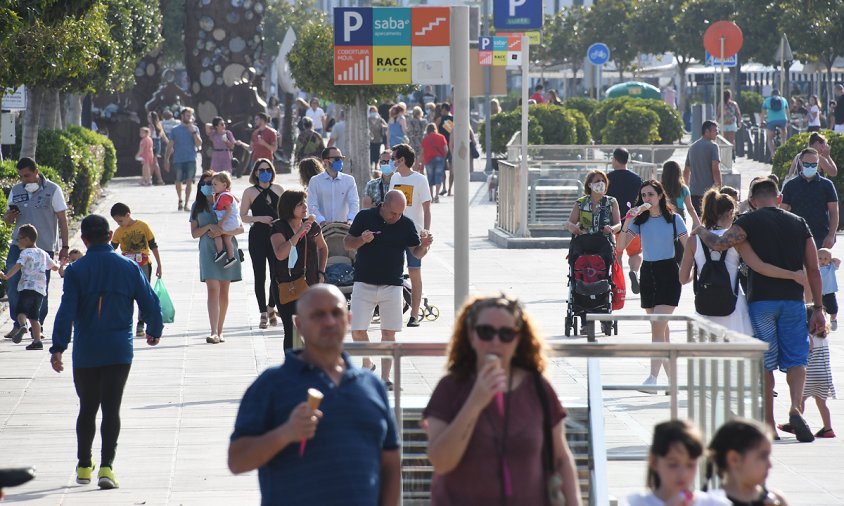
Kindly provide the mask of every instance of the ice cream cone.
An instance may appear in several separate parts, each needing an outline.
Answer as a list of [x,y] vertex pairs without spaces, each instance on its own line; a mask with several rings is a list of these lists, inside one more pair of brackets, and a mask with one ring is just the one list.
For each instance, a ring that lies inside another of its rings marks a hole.
[[308,396],[308,404],[311,409],[314,410],[318,409],[319,406],[324,397],[323,393],[318,390],[313,388],[309,388],[307,392]]

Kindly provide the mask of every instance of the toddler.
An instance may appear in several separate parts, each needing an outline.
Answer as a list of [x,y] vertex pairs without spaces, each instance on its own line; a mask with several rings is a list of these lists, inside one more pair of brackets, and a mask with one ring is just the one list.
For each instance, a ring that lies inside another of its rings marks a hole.
[[633,494],[621,502],[622,506],[730,506],[730,502],[725,499],[714,496],[705,492],[695,492],[691,490],[698,472],[698,461],[703,453],[704,443],[698,430],[687,421],[674,420],[656,424],[648,458],[647,485],[649,492]]
[[713,476],[713,465],[721,482],[722,489],[713,494],[720,494],[734,505],[785,506],[786,502],[780,493],[766,488],[765,484],[771,464],[770,457],[772,448],[771,437],[764,425],[750,420],[736,419],[725,423],[715,434],[709,446],[709,459],[707,464],[705,489]]
[[150,129],[147,127],[140,127],[140,141],[138,151],[135,158],[142,163],[142,171],[141,186],[150,186],[152,183],[151,177],[153,166],[157,163],[154,155],[153,142]]
[[10,336],[15,345],[20,343],[27,330],[26,322],[28,319],[32,329],[33,342],[25,348],[29,350],[43,350],[43,345],[41,341],[41,326],[39,320],[40,309],[46,293],[47,284],[46,273],[47,269],[58,270],[58,265],[54,263],[46,252],[35,246],[37,239],[37,231],[34,226],[27,224],[20,227],[18,231],[17,243],[21,251],[17,263],[6,273],[0,272],[0,279],[6,280],[21,271],[21,277],[18,283],[19,298],[16,307],[16,319],[20,326],[13,331]]
[[823,305],[825,311],[830,315],[831,331],[837,330],[837,317],[838,307],[836,295],[837,289],[837,284],[835,272],[840,267],[841,259],[834,258],[830,250],[826,248],[822,248],[818,250],[818,257],[822,283]]
[[65,269],[67,266],[82,258],[83,254],[79,249],[71,249],[68,253],[67,265],[60,265],[58,272],[60,277],[64,278]]
[[214,259],[215,263],[225,259],[224,268],[231,268],[237,262],[232,242],[233,232],[242,226],[239,210],[239,203],[237,199],[230,191],[232,182],[230,175],[226,172],[219,172],[212,177],[212,187],[215,195],[215,199],[213,208],[219,225],[224,234],[214,239],[217,254]]

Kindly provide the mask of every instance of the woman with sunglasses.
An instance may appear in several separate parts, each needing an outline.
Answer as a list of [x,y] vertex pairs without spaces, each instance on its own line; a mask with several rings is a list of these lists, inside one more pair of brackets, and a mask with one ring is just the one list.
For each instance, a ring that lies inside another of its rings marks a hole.
[[274,183],[275,175],[274,166],[270,160],[262,158],[255,161],[249,181],[252,185],[244,191],[240,205],[240,212],[242,223],[251,223],[249,234],[249,250],[254,276],[254,289],[260,312],[259,329],[265,329],[278,324],[276,309],[277,290],[271,281],[269,289],[269,300],[266,295],[266,276],[268,265],[271,271],[274,259],[270,238],[272,230],[272,224],[278,217],[277,209],[279,198],[284,191],[280,185]]
[[[542,340],[532,319],[525,313],[521,303],[503,295],[477,298],[466,303],[459,313],[448,351],[447,365],[448,373],[438,384],[423,414],[429,441],[428,456],[435,470],[431,488],[432,506],[476,504],[548,505],[548,479],[562,478],[559,490],[569,505],[581,505],[580,495],[574,460],[566,442],[564,420],[567,414],[553,388],[543,375],[546,365]],[[543,453],[544,448],[552,448],[554,477],[548,472]],[[551,434],[550,441],[545,439],[546,432]]]
[[[665,190],[659,181],[647,180],[642,183],[636,205],[627,212],[618,240],[618,249],[622,249],[637,235],[641,237],[644,261],[641,268],[640,287],[641,307],[649,314],[672,314],[678,305],[681,293],[678,264],[675,258],[675,241],[679,241],[684,248],[688,237],[685,222],[679,214],[675,213],[673,205],[667,201]],[[651,321],[652,342],[669,342],[669,329],[667,321]],[[655,359],[651,361],[650,373],[643,385],[656,385],[661,366],[669,374],[667,360]],[[650,389],[647,393],[656,393]]]
[[[207,304],[210,327],[210,334],[206,339],[206,343],[215,344],[224,342],[223,329],[229,302],[229,290],[231,282],[241,280],[241,263],[240,259],[227,269],[223,268],[223,264],[214,262],[216,251],[214,239],[222,235],[223,231],[217,224],[217,219],[212,206],[214,201],[212,185],[213,171],[205,171],[199,179],[195,201],[191,209],[190,220],[192,237],[199,240],[199,252],[200,280],[206,284],[207,294]],[[232,235],[237,235],[243,232],[243,227],[228,233]],[[232,236],[232,246],[236,251],[238,247],[236,238]]]

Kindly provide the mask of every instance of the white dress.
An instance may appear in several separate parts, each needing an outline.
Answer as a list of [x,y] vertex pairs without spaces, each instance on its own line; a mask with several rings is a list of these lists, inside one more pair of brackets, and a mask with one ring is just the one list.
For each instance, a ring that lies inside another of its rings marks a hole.
[[[728,329],[745,334],[749,336],[753,336],[753,330],[749,315],[748,307],[745,295],[739,283],[736,307],[733,313],[727,316],[718,317],[710,316],[705,316],[705,318]],[[740,256],[734,248],[731,248],[726,251],[727,256],[725,262],[730,277],[731,285],[735,287]],[[695,263],[699,273],[705,263],[705,256],[701,245],[700,238],[696,236],[696,250],[694,256]],[[722,253],[710,250],[712,261],[720,260]],[[726,230],[720,229],[711,231],[720,237]]]

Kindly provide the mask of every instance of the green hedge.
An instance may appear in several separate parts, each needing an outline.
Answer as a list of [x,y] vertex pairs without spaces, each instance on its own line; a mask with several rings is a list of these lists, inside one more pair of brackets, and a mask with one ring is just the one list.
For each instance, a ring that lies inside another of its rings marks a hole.
[[[506,146],[512,137],[514,133],[521,129],[521,110],[505,112],[494,115],[491,120],[491,144],[492,156],[500,156],[506,154]],[[528,121],[528,140],[530,144],[544,144],[543,129],[536,117],[529,114]],[[478,128],[479,134],[479,141],[481,146],[485,146],[485,127],[482,121]]]
[[583,97],[572,97],[563,101],[562,106],[567,109],[572,109],[580,111],[586,118],[589,118],[598,106],[600,101],[591,98]]
[[82,139],[87,145],[98,145],[102,147],[104,151],[102,175],[99,184],[104,185],[110,181],[116,172],[117,164],[116,150],[111,140],[106,136],[76,125],[72,125],[67,128],[67,132]]
[[[548,104],[538,104],[529,106],[529,143],[533,145],[542,144],[560,145],[581,144],[589,144],[591,137],[589,123],[584,115],[580,111]],[[521,127],[521,110],[496,114],[492,119],[491,129],[492,131],[491,148],[494,156],[506,153],[506,144]],[[481,146],[485,141],[485,129],[482,122],[479,127]]]
[[743,114],[748,114],[750,118],[754,118],[754,113],[760,113],[764,99],[764,97],[760,94],[753,91],[740,91],[736,100],[742,113]]
[[[645,138],[654,139],[647,144],[671,144],[680,140],[683,134],[683,122],[679,112],[660,100],[650,99],[641,99],[629,97],[620,97],[605,100],[599,103],[589,118],[592,133],[596,143],[609,144],[617,143],[604,137],[604,133],[610,122],[625,106],[631,106],[650,111],[657,115],[656,137],[651,136],[649,131],[646,135],[638,135],[634,132],[628,132],[620,136],[624,138]],[[616,119],[613,129],[617,136],[624,127]],[[633,125],[629,125],[631,129],[636,127]]]
[[[772,172],[778,176],[782,182],[783,181],[790,167],[793,160],[808,144],[810,133],[802,133],[793,136],[777,149],[773,157],[772,164]],[[841,169],[844,164],[844,134],[836,134],[829,130],[821,130],[820,132],[827,140],[830,146],[830,156],[836,163],[839,167],[839,172],[837,176],[830,178],[834,185],[839,197],[839,202],[844,196],[844,173]],[[844,222],[839,225],[844,226]]]
[[[535,105],[530,105],[528,111],[529,117],[534,117],[542,128],[543,136],[543,144],[559,145],[576,144],[577,137],[576,120],[573,112],[555,105],[547,104],[537,104]],[[533,140],[529,136],[529,141]]]
[[614,114],[610,116],[601,134],[604,143],[611,144],[626,144],[639,145],[655,144],[659,139],[659,128],[660,119],[657,113],[645,107],[631,103],[627,103]]

